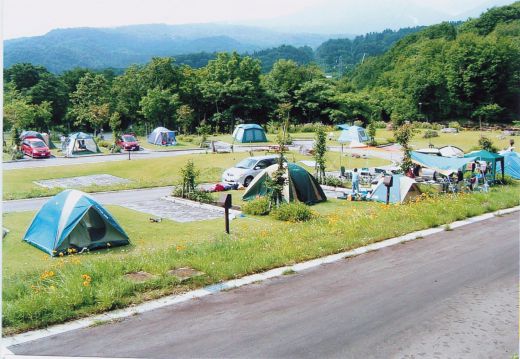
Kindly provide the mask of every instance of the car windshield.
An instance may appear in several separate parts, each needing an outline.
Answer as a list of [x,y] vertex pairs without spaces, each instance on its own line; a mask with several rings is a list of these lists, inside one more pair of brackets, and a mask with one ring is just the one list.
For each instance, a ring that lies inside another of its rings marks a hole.
[[42,148],[46,147],[46,144],[42,141],[32,141],[30,142],[31,146],[31,147],[36,148]]
[[236,168],[247,169],[251,169],[256,164],[257,160],[249,158],[243,160],[236,165]]
[[136,140],[134,136],[130,135],[127,135],[123,136],[123,141],[126,142],[136,142]]

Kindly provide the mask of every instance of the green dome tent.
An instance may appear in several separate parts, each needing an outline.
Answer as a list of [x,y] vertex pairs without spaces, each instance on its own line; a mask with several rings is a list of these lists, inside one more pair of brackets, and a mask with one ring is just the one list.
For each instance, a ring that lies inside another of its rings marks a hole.
[[241,143],[268,142],[264,129],[260,125],[254,124],[241,124],[237,125],[233,133],[234,141]]
[[[308,204],[312,204],[328,200],[326,196],[316,179],[307,171],[303,168],[293,163],[288,163],[285,168],[286,170],[284,176],[286,180],[283,191],[283,199],[287,202],[299,201]],[[243,200],[248,201],[260,196],[265,196],[269,194],[269,190],[266,184],[267,176],[271,176],[278,169],[278,163],[265,169],[253,179],[243,196]]]

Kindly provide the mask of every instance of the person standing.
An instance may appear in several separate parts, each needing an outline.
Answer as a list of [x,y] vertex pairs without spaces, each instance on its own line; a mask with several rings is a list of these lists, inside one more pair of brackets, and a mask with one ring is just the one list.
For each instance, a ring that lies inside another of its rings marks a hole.
[[358,169],[356,168],[354,168],[352,175],[352,188],[353,194],[358,194],[359,190],[359,176]]

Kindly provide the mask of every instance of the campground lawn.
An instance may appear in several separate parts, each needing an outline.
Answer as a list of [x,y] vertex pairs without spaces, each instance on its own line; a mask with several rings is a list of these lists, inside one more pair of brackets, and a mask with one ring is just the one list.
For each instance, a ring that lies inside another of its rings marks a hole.
[[[221,180],[223,171],[249,156],[248,151],[222,154],[189,154],[180,156],[126,161],[118,161],[87,164],[13,170],[3,171],[3,192],[4,200],[49,196],[59,193],[62,189],[57,188],[53,189],[43,188],[33,182],[38,180],[64,178],[100,174],[108,174],[130,180],[130,184],[106,186],[92,186],[80,188],[86,192],[97,192],[101,191],[155,187],[172,185],[178,183],[180,176],[180,168],[184,166],[189,159],[193,159],[195,165],[200,171],[199,183],[215,183]],[[363,159],[349,158],[344,157],[342,161],[343,165],[347,163],[353,167],[366,167],[386,165],[391,163],[385,160],[374,158]],[[340,154],[328,152],[327,156],[328,162],[328,170],[340,170]],[[303,159],[313,160],[312,156],[305,156],[298,153],[288,153],[287,157],[291,161],[299,161]],[[261,151],[256,151],[252,154],[257,156],[266,154]],[[305,167],[312,172],[313,168]]]
[[[481,193],[422,197],[408,204],[387,206],[379,203],[332,200],[313,206],[316,218],[304,223],[290,223],[277,221],[270,217],[248,216],[231,221],[231,235],[223,234],[223,220],[183,223],[165,220],[160,223],[149,223],[149,215],[114,206],[108,208],[129,235],[132,245],[60,258],[51,258],[30,245],[21,242],[21,238],[34,213],[30,212],[4,214],[4,225],[12,231],[4,238],[3,265],[3,317],[4,335],[46,326],[68,320],[127,306],[131,304],[278,267],[354,248],[417,230],[428,228],[488,212],[519,205],[519,183],[511,185],[492,188],[489,193]],[[167,274],[168,270],[187,266],[203,272],[203,276],[183,282]],[[138,283],[125,279],[125,274],[143,270],[156,276],[152,279]]]

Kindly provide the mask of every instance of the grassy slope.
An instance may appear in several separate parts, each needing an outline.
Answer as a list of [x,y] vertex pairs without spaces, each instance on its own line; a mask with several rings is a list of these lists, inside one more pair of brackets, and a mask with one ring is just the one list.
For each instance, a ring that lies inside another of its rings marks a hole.
[[[518,185],[495,188],[489,193],[428,198],[405,205],[386,206],[382,204],[334,200],[312,207],[320,215],[309,223],[297,224],[279,222],[269,218],[246,217],[232,222],[231,238],[218,231],[218,220],[192,225],[184,225],[166,221],[160,224],[165,230],[147,222],[147,216],[115,207],[110,208],[133,239],[134,246],[72,257],[44,260],[41,252],[19,242],[20,232],[13,231],[7,238],[4,251],[3,324],[7,333],[39,327],[115,308],[220,281],[353,248],[420,229],[427,228],[494,210],[519,205]],[[202,278],[183,284],[165,274],[170,269],[188,265],[206,273]],[[140,284],[130,282],[123,277],[125,273],[142,270],[158,275],[156,279]],[[5,215],[6,226],[23,227],[30,219],[30,214],[19,213]],[[88,274],[93,280],[84,286],[83,274]],[[52,271],[52,275],[45,279],[44,272]]]
[[[230,154],[193,154],[174,157],[124,161],[118,161],[88,164],[4,171],[3,176],[3,195],[6,200],[12,199],[27,198],[57,194],[61,189],[45,189],[32,182],[37,180],[73,177],[96,174],[109,174],[131,180],[130,184],[110,186],[94,186],[83,188],[84,191],[91,192],[113,189],[138,188],[171,185],[178,181],[180,168],[185,165],[187,159],[193,159],[196,167],[200,169],[200,182],[215,182],[220,181],[222,172],[250,154],[245,152]],[[349,159],[348,164],[353,167],[377,166],[390,163],[388,161],[377,159]],[[330,170],[339,170],[339,153],[328,153]],[[298,154],[288,154],[289,160],[312,159],[312,157]],[[264,152],[256,151],[252,155],[263,155]],[[343,166],[348,162],[344,159]]]

